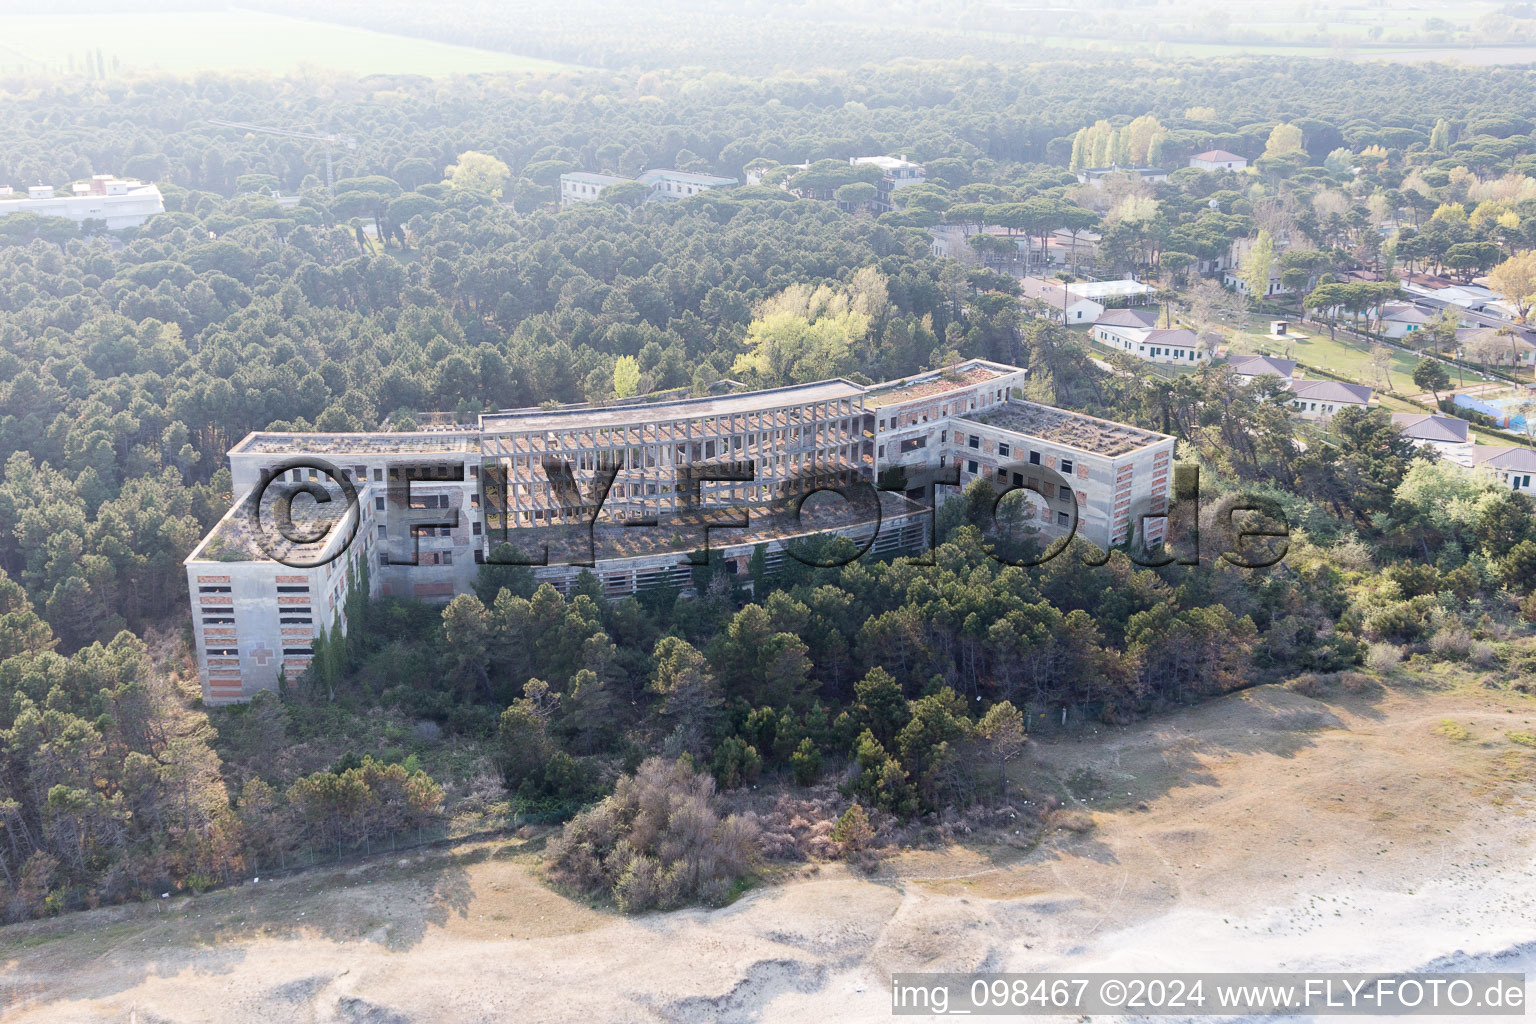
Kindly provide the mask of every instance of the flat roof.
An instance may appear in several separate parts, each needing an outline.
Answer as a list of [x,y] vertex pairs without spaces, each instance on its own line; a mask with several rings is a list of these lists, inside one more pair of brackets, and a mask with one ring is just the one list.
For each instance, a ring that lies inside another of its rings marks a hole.
[[1116,297],[1147,294],[1153,291],[1151,287],[1143,283],[1128,279],[1091,282],[1077,281],[1067,285],[1072,294],[1084,298]]
[[634,180],[621,176],[601,173],[577,171],[579,172],[569,172],[561,175],[561,179],[593,184],[614,184],[628,182]]
[[1172,440],[1171,436],[1078,413],[1013,398],[1004,406],[983,413],[959,418],[1020,433],[1054,444],[1073,448],[1093,454],[1113,457],[1123,455],[1165,440]]
[[354,455],[361,456],[398,453],[437,454],[478,452],[480,448],[480,433],[476,428],[460,428],[415,432],[324,433],[252,432],[230,450],[229,455],[298,453],[320,455]]
[[[326,488],[342,500],[318,502],[305,495],[291,506],[292,520],[299,533],[324,532],[316,541],[288,541],[275,526],[280,501],[278,488],[269,488],[259,496],[254,486],[238,500],[184,560],[183,564],[202,562],[273,562],[275,553],[287,564],[314,562],[353,535],[346,525],[346,519],[361,510],[344,499],[339,488]],[[258,536],[257,521],[262,524]],[[258,496],[261,501],[258,515]]]
[[665,178],[678,180],[705,185],[718,185],[737,184],[737,179],[732,177],[726,177],[704,173],[683,171],[669,168],[657,168],[642,172],[636,180],[648,183],[653,180]]
[[982,361],[970,361],[912,377],[871,386],[866,393],[866,409],[878,409],[908,401],[965,389],[1019,370],[1020,369]]
[[481,430],[486,433],[601,429],[630,425],[766,411],[779,408],[863,396],[865,389],[845,379],[836,379],[736,395],[708,396],[658,404],[605,407],[580,406],[549,410],[535,408],[503,411],[481,415]]

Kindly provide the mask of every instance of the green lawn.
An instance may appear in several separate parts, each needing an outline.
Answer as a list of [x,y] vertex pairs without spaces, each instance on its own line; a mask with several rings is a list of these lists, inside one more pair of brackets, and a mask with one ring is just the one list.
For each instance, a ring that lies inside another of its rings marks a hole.
[[[1239,332],[1241,339],[1237,347],[1245,350],[1289,358],[1308,366],[1316,367],[1361,383],[1376,385],[1376,374],[1370,364],[1370,348],[1341,336],[1330,341],[1327,331],[1306,329],[1306,340],[1280,342],[1269,339],[1266,335],[1253,332]],[[1392,349],[1390,371],[1393,389],[1406,393],[1417,392],[1410,377],[1419,359],[1408,353]]]
[[132,14],[31,14],[0,17],[0,72],[84,72],[87,51],[100,50],[110,73],[115,58],[119,71],[150,70],[185,73],[207,70],[244,70],[284,73],[305,65],[360,75],[379,73],[446,75],[456,73],[538,71],[571,67],[559,63],[469,47],[451,45],[253,11],[231,10]]

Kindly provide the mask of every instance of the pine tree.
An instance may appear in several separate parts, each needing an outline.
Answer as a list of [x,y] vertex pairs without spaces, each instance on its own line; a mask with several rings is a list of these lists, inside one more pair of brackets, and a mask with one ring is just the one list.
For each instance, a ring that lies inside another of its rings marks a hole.
[[874,831],[866,813],[859,802],[854,802],[842,815],[832,830],[831,838],[843,846],[846,850],[855,851],[874,837]]

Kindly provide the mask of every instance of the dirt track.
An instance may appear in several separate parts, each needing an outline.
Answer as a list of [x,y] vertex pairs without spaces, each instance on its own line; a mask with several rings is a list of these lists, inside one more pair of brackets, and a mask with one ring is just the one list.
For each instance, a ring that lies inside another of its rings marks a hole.
[[[1082,739],[1038,745],[1020,773],[1095,817],[1090,834],[1058,833],[1023,857],[997,844],[907,854],[872,881],[830,865],[726,907],[626,919],[565,900],[534,880],[526,849],[499,844],[252,884],[206,896],[102,910],[0,930],[0,1020],[56,1024],[73,1021],[371,1021],[701,1021],[889,1020],[887,977],[892,970],[1281,969],[1279,965],[1417,967],[1452,951],[1494,952],[1536,939],[1530,814],[1536,794],[1536,751],[1507,739],[1508,732],[1536,732],[1536,699],[1469,688],[1309,698],[1265,687],[1170,717]],[[1440,726],[1448,718],[1468,732],[1466,739]]]

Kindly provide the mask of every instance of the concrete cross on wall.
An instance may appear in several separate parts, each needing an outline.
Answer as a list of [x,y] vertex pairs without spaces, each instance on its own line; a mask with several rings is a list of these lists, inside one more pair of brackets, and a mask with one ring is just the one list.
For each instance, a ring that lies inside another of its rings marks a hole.
[[275,656],[275,652],[264,645],[260,645],[253,649],[251,653],[254,659],[258,665],[264,667],[270,664]]

